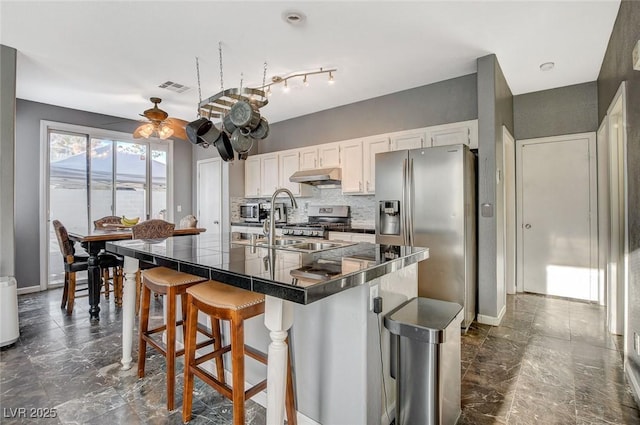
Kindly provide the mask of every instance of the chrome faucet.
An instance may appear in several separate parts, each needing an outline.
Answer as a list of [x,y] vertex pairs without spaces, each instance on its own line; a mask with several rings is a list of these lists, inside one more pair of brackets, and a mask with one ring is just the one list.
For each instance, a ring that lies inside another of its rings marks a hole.
[[273,194],[271,198],[271,205],[272,207],[269,216],[269,228],[267,234],[268,245],[272,247],[274,243],[275,231],[275,217],[274,210],[275,200],[277,196],[281,193],[286,193],[291,200],[293,208],[298,208],[297,202],[294,197],[294,196],[290,190],[285,188],[278,188]]

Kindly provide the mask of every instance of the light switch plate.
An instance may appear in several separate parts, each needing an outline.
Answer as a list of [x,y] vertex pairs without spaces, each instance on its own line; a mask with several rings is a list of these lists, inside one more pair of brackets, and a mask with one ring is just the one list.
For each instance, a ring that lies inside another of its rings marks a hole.
[[632,55],[632,59],[633,69],[639,71],[640,71],[640,40],[638,40],[633,50]]

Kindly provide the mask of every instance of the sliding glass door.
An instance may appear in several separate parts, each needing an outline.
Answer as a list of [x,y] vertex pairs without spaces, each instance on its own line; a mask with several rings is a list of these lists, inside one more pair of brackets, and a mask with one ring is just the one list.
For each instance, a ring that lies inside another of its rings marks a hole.
[[62,257],[51,222],[57,219],[69,230],[86,230],[92,227],[94,220],[109,215],[138,217],[142,220],[153,218],[172,219],[165,214],[170,203],[168,185],[171,145],[165,141],[145,140],[141,142],[120,137],[106,137],[102,135],[49,128],[47,132],[48,150],[48,211],[49,233],[48,242],[49,284],[57,284],[63,281],[64,275]]

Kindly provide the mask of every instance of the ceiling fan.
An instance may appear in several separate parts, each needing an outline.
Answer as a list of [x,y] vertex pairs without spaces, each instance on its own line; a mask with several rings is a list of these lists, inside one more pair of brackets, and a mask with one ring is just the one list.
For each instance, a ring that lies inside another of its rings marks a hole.
[[166,139],[170,137],[174,137],[187,140],[185,129],[188,122],[184,120],[167,116],[169,114],[157,107],[162,100],[157,97],[151,97],[150,101],[154,104],[153,108],[147,109],[140,115],[146,118],[149,122],[141,124],[133,133],[133,138],[149,138],[154,134],[161,139]]

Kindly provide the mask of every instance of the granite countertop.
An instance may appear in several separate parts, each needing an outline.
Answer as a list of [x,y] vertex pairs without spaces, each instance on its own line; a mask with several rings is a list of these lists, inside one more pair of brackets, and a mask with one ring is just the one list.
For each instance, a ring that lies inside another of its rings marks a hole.
[[[106,249],[117,254],[133,257],[143,261],[172,268],[301,304],[308,304],[398,270],[428,258],[428,248],[358,243],[318,252],[305,253],[284,249],[271,249],[248,245],[246,241],[232,241],[229,234],[219,235],[205,233],[195,236],[172,237],[157,243],[150,243],[140,240],[107,242]],[[309,278],[310,275],[319,275],[328,270],[332,277]]]

